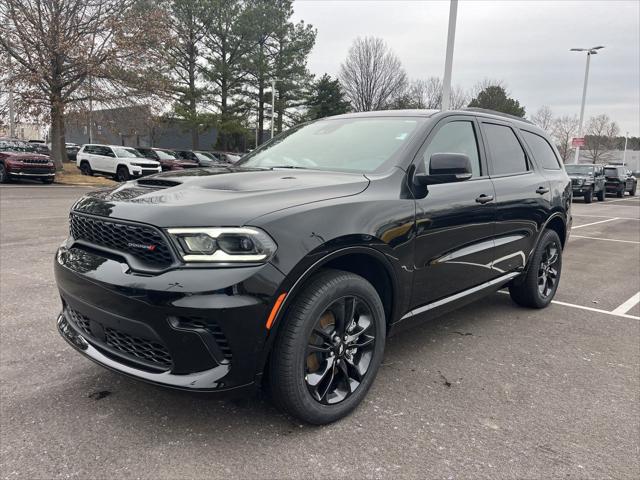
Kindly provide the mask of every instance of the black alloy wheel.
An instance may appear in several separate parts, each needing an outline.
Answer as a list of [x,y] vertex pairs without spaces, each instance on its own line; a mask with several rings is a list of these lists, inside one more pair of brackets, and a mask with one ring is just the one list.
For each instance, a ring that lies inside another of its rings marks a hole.
[[305,380],[312,396],[320,403],[330,405],[343,401],[357,390],[368,371],[371,362],[376,336],[375,326],[370,307],[361,299],[354,296],[346,296],[333,302],[317,320],[308,342],[305,363]]
[[353,273],[339,270],[326,269],[317,273],[306,282],[304,288],[293,300],[273,326],[277,329],[276,337],[271,353],[268,370],[268,386],[274,402],[287,413],[305,422],[318,425],[333,422],[349,414],[363,399],[374,380],[383,356],[386,336],[386,324],[384,307],[376,290],[366,279]]
[[543,251],[541,261],[538,270],[538,289],[542,297],[547,298],[553,292],[555,292],[559,278],[559,272],[557,266],[560,256],[560,247],[554,240],[546,245]]
[[83,161],[80,166],[80,170],[82,175],[90,176],[94,175],[90,165],[87,161]]
[[552,301],[559,284],[562,266],[562,246],[559,235],[553,230],[547,229],[542,233],[537,246],[529,259],[527,269],[523,275],[513,280],[509,285],[509,292],[513,301],[519,305],[531,308],[544,308]]
[[119,167],[118,167],[116,175],[116,180],[120,182],[125,182],[129,180],[130,176],[127,168],[123,166]]

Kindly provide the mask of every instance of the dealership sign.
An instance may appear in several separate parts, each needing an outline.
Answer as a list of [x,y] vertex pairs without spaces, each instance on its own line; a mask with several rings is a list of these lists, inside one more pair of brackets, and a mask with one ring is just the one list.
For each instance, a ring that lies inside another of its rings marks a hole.
[[572,139],[572,147],[583,147],[585,144],[585,138],[583,137],[576,137]]

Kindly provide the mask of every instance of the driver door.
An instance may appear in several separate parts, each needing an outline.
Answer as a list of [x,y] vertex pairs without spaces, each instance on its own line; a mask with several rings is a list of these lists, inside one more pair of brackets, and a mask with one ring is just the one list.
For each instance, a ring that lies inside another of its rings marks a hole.
[[494,255],[494,243],[496,212],[494,186],[488,174],[478,123],[472,116],[452,116],[441,121],[431,133],[415,160],[416,171],[428,173],[431,155],[438,153],[465,153],[470,159],[473,176],[468,180],[450,183],[429,185],[423,198],[416,198],[416,215],[415,264],[412,300],[413,307],[419,307],[461,292],[488,281],[497,276],[491,268]]

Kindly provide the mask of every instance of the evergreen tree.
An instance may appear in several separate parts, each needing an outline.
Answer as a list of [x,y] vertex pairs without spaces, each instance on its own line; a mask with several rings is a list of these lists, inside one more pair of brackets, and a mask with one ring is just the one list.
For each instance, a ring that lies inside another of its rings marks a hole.
[[478,93],[477,97],[473,98],[468,106],[493,110],[520,117],[525,117],[525,108],[521,106],[517,100],[509,97],[506,91],[502,86],[496,85],[491,85],[486,87]]
[[308,103],[308,107],[307,118],[310,120],[346,113],[350,111],[350,104],[346,99],[338,79],[332,80],[330,76],[325,73],[314,85]]

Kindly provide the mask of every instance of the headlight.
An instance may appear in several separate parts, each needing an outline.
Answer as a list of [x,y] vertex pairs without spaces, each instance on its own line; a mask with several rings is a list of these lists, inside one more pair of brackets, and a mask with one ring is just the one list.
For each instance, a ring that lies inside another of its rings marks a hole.
[[243,262],[248,263],[265,262],[275,253],[277,246],[270,236],[263,231],[253,227],[220,227],[218,228],[172,228],[167,231],[178,247],[185,262],[212,262],[225,263]]

